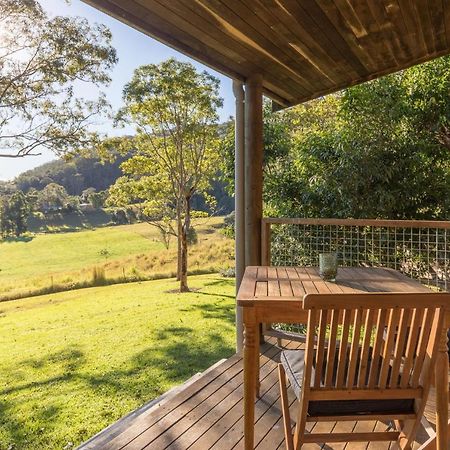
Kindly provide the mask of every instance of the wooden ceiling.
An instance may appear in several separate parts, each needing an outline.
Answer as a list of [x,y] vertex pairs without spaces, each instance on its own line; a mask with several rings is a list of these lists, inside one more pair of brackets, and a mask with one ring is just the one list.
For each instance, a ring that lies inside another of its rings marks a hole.
[[259,73],[264,77],[264,93],[284,106],[290,106],[450,53],[450,0],[83,0],[166,44],[232,78],[244,81],[250,74]]

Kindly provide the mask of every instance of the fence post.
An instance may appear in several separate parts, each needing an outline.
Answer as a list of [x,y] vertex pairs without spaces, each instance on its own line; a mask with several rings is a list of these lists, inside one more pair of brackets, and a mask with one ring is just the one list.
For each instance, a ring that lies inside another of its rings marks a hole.
[[[261,223],[261,265],[266,266],[270,265],[270,254],[271,232],[271,223],[264,218],[262,218]],[[264,342],[264,336],[267,331],[271,331],[272,327],[270,323],[263,323],[261,326],[261,332],[260,343],[263,344]]]
[[271,224],[264,217],[261,222],[261,261],[262,265],[266,265],[266,266],[270,265],[271,257]]

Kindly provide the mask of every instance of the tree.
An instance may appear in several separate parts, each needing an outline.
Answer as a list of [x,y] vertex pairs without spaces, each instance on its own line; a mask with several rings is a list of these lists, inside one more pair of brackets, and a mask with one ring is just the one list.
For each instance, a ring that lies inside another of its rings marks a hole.
[[30,212],[30,208],[26,197],[22,191],[16,191],[8,197],[6,196],[2,197],[0,205],[0,228],[3,236],[14,235],[18,237],[22,234],[27,231],[27,219]]
[[[219,80],[205,72],[198,73],[192,64],[170,59],[158,65],[146,65],[136,69],[133,78],[124,88],[124,106],[118,118],[136,126],[136,135],[134,139],[127,139],[123,152],[131,152],[131,157],[120,166],[125,174],[110,190],[110,201],[140,204],[147,217],[160,226],[163,233],[172,233],[177,235],[180,291],[188,291],[187,276],[188,231],[191,226],[192,211],[191,204],[193,196],[200,193],[206,196],[211,180],[218,168],[217,134],[218,108],[223,104],[218,94]],[[172,228],[172,218],[177,226]],[[119,148],[115,142],[113,148]]]
[[[280,113],[266,113],[264,135],[267,151],[264,163],[264,210],[266,215],[298,217],[380,218],[401,219],[448,219],[450,212],[450,84],[450,57],[444,57],[439,59],[300,105]],[[230,169],[233,154],[229,144],[223,153]],[[285,149],[274,153],[273,149]]]
[[22,157],[39,154],[41,148],[49,149],[59,155],[90,145],[97,137],[88,130],[95,116],[106,108],[107,102],[101,94],[97,100],[85,100],[75,96],[74,83],[93,83],[99,87],[110,81],[108,72],[117,61],[115,50],[111,46],[111,33],[106,27],[99,25],[92,26],[84,19],[58,16],[50,19],[36,0],[0,0],[0,157]]
[[[450,115],[450,58],[446,57],[348,89],[339,95],[330,96],[312,103],[311,107],[300,105],[294,112],[298,119],[293,122],[291,162],[283,164],[275,177],[268,201],[278,214],[294,214],[302,216],[409,219],[431,219],[448,218],[450,211],[450,162],[449,147],[445,145]],[[306,113],[310,119],[307,127],[303,126]]]
[[108,192],[106,191],[95,192],[95,189],[93,193],[92,191],[88,196],[88,200],[94,209],[101,209],[105,204],[108,194]]
[[55,183],[50,183],[42,190],[38,192],[37,204],[39,209],[44,212],[47,212],[64,209],[68,205],[69,201],[69,196],[66,191],[64,187]]
[[111,184],[113,184],[122,173],[119,166],[123,160],[122,156],[113,162],[102,162],[95,158],[74,157],[69,160],[59,159],[44,164],[21,174],[15,178],[14,183],[19,189],[25,192],[33,188],[39,190],[43,189],[46,185],[53,182],[62,185],[70,195],[82,195],[85,190],[91,188],[98,192],[108,189]]
[[[263,118],[264,122],[263,131],[264,155],[264,173],[265,181],[268,182],[272,179],[271,172],[277,172],[276,168],[288,155],[291,149],[292,115],[290,110],[281,112],[273,113],[271,107],[271,102],[265,101],[263,105]],[[221,177],[226,183],[228,194],[234,195],[234,175],[235,153],[235,132],[234,121],[231,119],[219,127],[220,139],[219,150],[222,157],[220,161]]]

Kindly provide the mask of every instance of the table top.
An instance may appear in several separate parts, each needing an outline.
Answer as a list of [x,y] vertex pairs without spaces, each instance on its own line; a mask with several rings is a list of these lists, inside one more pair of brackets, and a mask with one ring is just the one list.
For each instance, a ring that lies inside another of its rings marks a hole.
[[397,293],[411,293],[430,292],[429,288],[393,269],[377,268],[353,267],[339,268],[335,282],[328,282],[320,279],[318,267],[282,267],[250,266],[246,269],[237,297],[238,305],[245,307],[268,300],[299,301],[307,294],[352,293],[374,292]]

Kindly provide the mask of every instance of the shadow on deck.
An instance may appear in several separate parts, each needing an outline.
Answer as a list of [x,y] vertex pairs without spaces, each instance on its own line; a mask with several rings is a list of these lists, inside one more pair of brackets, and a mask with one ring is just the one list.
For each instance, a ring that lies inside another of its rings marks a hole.
[[[196,376],[183,385],[173,389],[160,398],[145,405],[104,430],[79,447],[79,450],[139,450],[143,449],[204,450],[209,449],[220,450],[243,449],[243,364],[241,356],[235,355],[229,359],[221,361],[203,373]],[[255,444],[257,449],[264,450],[285,449],[279,397],[278,377],[276,367],[280,350],[271,341],[262,347],[263,354],[260,359],[261,397],[256,403],[255,420]],[[317,432],[325,433],[330,432],[371,431],[375,428],[386,429],[387,425],[380,422],[343,422],[311,424],[310,428]],[[371,443],[331,444],[322,446],[325,450],[360,450],[364,449],[377,450],[386,450],[390,448],[390,443],[375,442]],[[318,450],[321,446],[313,444],[305,444],[301,450]],[[428,437],[422,429],[417,440],[422,443]],[[294,395],[291,391],[291,409],[294,410]],[[289,343],[288,347],[295,348],[299,344]]]

